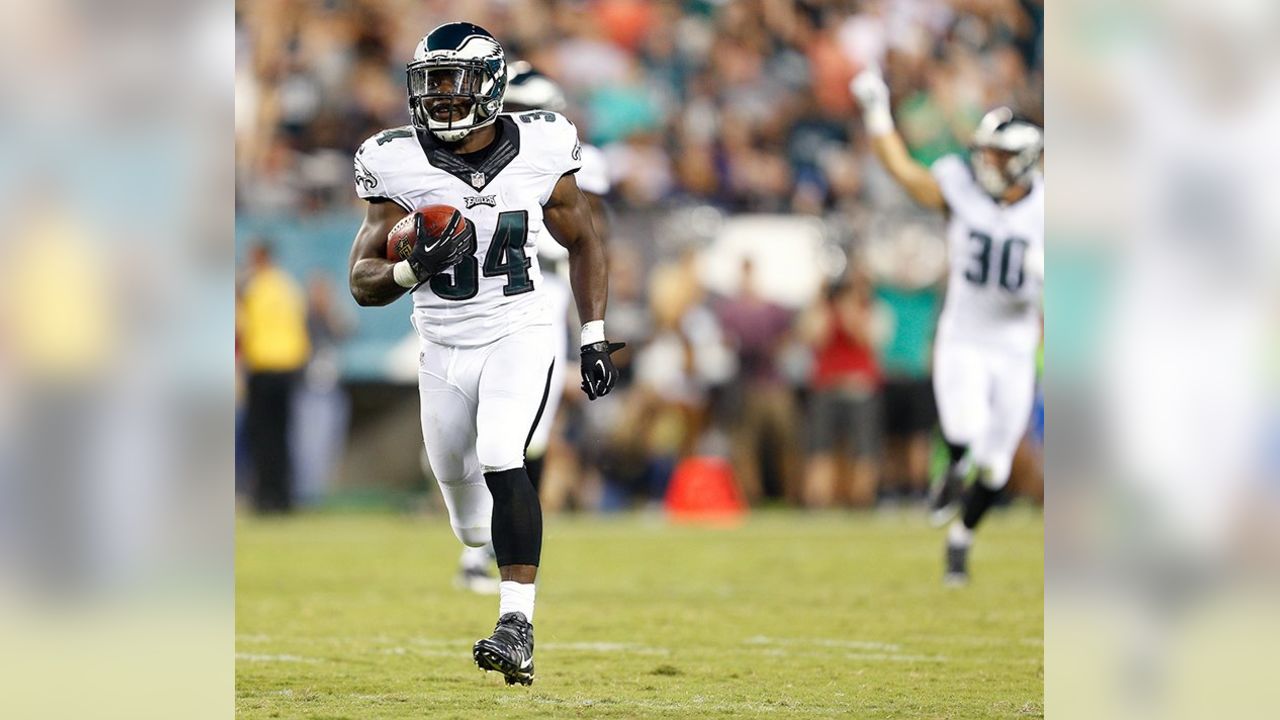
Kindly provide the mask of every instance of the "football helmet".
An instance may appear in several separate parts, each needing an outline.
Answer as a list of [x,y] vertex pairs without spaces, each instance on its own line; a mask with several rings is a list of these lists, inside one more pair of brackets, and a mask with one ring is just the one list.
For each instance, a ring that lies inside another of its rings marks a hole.
[[555,82],[535,69],[526,61],[517,61],[509,64],[509,78],[504,103],[506,110],[513,112],[529,110],[547,110],[555,112],[563,112],[567,105],[565,94]]
[[1010,187],[1020,185],[1029,187],[1043,150],[1043,130],[1028,120],[1016,117],[1009,107],[998,107],[984,116],[974,134],[971,146],[971,162],[975,178],[987,193],[997,199],[1003,197]]
[[474,130],[492,123],[501,111],[508,77],[503,48],[489,32],[471,23],[454,22],[441,25],[423,37],[406,69],[410,116],[415,127],[429,132],[444,142],[458,142]]

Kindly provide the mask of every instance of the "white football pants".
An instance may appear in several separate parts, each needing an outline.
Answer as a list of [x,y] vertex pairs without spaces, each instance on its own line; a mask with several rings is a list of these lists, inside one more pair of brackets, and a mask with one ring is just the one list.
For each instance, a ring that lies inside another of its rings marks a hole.
[[1008,482],[1013,457],[1029,423],[1034,400],[1035,376],[1035,355],[994,349],[968,342],[939,337],[935,343],[933,378],[934,391],[943,433],[949,443],[968,446],[970,462],[986,471],[991,489],[1000,489]]
[[491,344],[473,348],[449,347],[423,340],[419,374],[422,431],[430,467],[442,492],[456,537],[468,546],[479,547],[489,543],[493,504],[483,473],[522,467],[525,449],[546,400],[553,363],[548,326],[532,326],[515,332]]

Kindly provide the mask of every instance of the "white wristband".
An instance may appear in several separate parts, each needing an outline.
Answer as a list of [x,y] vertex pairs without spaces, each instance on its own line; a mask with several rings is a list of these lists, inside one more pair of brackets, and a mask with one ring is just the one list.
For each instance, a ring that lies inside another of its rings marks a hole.
[[891,134],[894,130],[894,124],[890,109],[887,104],[874,104],[864,112],[864,124],[869,134],[874,138]]
[[595,343],[605,341],[604,320],[595,320],[583,324],[581,330],[581,345],[584,347]]
[[393,279],[399,285],[406,288],[411,288],[418,284],[417,278],[409,264],[406,260],[401,260],[393,265]]

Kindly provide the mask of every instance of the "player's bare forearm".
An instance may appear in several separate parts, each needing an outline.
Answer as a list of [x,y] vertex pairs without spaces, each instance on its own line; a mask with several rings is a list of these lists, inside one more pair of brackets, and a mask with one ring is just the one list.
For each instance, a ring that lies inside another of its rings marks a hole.
[[350,278],[351,292],[357,303],[362,306],[383,306],[391,303],[403,295],[408,290],[395,283],[392,274],[393,263],[384,259],[370,258],[357,261],[352,267]]
[[365,217],[353,243],[349,260],[349,285],[353,297],[360,306],[381,306],[389,304],[403,295],[408,290],[395,282],[393,275],[393,262],[386,259],[385,252],[387,234],[404,214],[404,209],[392,202],[368,203]]
[[591,214],[594,227],[597,233],[603,241],[609,236],[610,229],[608,211],[605,202],[601,196],[596,194],[583,191],[583,194],[586,198],[591,209]]
[[577,249],[571,249],[569,258],[570,280],[580,321],[585,322],[604,319],[607,301],[607,289],[608,285],[607,260],[602,242],[593,231],[591,239],[578,244]]
[[941,210],[945,209],[945,201],[936,180],[929,170],[912,158],[899,132],[894,131],[871,138],[873,152],[889,173],[908,193],[918,204],[930,209]]
[[571,174],[560,179],[544,209],[544,221],[555,239],[569,251],[570,282],[581,323],[604,319],[607,301],[608,277],[607,256],[603,241],[593,225],[590,205]]

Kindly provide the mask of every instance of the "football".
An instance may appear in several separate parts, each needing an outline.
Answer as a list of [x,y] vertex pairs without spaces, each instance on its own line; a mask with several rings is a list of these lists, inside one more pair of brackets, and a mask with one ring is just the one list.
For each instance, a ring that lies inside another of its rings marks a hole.
[[472,222],[465,218],[458,209],[448,205],[441,204],[425,206],[407,215],[394,225],[388,234],[386,248],[386,258],[391,261],[400,261],[408,258],[416,243],[415,216],[422,216],[424,230],[427,236],[434,239],[450,234],[461,235],[467,231]]

